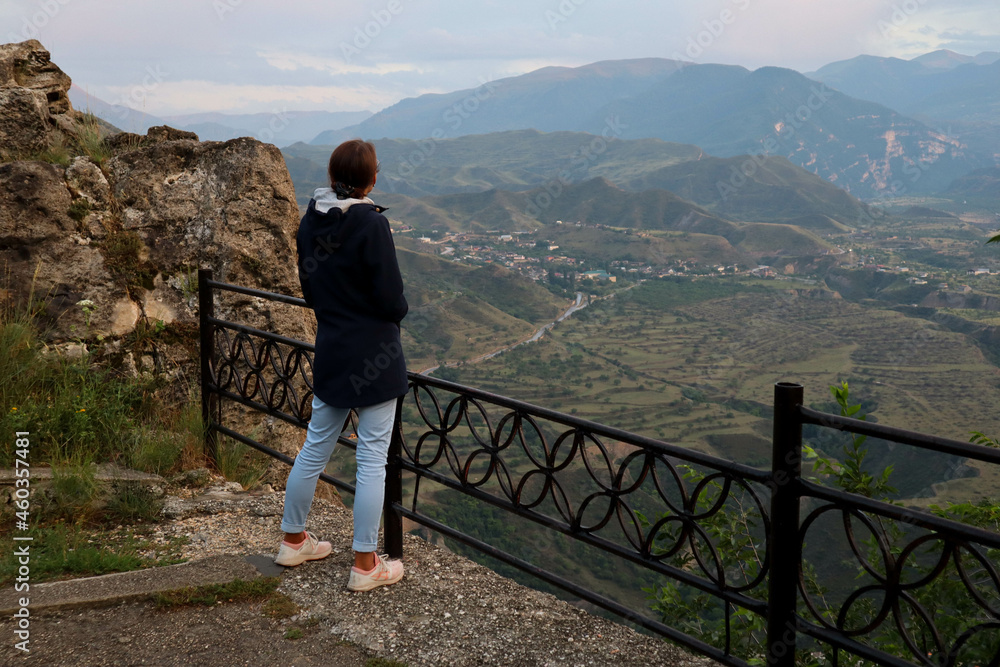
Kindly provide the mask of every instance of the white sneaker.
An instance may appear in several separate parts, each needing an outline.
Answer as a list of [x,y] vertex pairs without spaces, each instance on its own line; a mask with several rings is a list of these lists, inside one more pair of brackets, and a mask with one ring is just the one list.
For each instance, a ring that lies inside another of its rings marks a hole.
[[275,563],[284,566],[296,566],[308,560],[322,559],[329,555],[332,550],[331,542],[319,541],[313,533],[306,531],[306,539],[296,547],[291,546],[283,541],[274,560]]
[[402,562],[398,560],[385,560],[385,556],[375,555],[376,565],[371,571],[365,572],[355,567],[351,568],[347,589],[353,591],[368,591],[380,586],[395,584],[401,579],[404,573],[404,568]]

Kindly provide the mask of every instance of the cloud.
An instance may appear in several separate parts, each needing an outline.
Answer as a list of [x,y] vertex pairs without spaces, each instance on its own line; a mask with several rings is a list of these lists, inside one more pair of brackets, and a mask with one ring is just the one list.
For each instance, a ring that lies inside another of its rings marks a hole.
[[33,17],[47,1],[62,7],[39,28],[39,38],[74,81],[101,96],[116,97],[142,86],[150,69],[169,73],[162,85],[142,98],[152,114],[204,109],[266,111],[284,94],[287,107],[378,110],[405,97],[474,87],[486,80],[516,75],[551,65],[577,66],[601,60],[658,57],[744,65],[753,68],[771,64],[805,71],[862,54],[908,57],[943,47],[966,53],[1000,49],[995,0],[841,0],[837,2],[772,0],[490,0],[474,3],[457,0],[359,0],[350,4],[307,0],[278,4],[237,0],[118,0],[5,0],[0,5],[0,24],[15,28]]
[[411,63],[381,63],[370,65],[347,62],[343,58],[319,56],[306,53],[276,52],[258,52],[256,55],[263,59],[270,66],[283,71],[296,71],[300,69],[309,69],[319,71],[331,75],[364,74],[381,76],[394,73],[405,72],[419,73],[421,69]]
[[301,110],[353,111],[382,108],[396,102],[399,93],[383,91],[371,86],[294,86],[221,84],[213,81],[180,80],[164,82],[151,87],[137,98],[134,86],[106,86],[90,92],[109,102],[130,101],[127,106],[158,115],[175,115],[198,112],[227,111],[239,113]]

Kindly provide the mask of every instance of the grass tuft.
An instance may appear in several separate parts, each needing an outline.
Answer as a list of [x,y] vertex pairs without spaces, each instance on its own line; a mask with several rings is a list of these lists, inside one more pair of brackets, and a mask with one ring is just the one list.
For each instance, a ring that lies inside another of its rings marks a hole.
[[115,484],[105,510],[105,519],[114,523],[123,523],[132,524],[146,522],[154,522],[160,519],[164,503],[162,497],[145,483],[129,481],[120,481]]
[[80,197],[72,201],[68,210],[69,217],[78,222],[83,222],[92,209],[90,202],[86,198]]
[[94,162],[100,166],[110,157],[112,153],[107,144],[98,118],[93,113],[86,113],[78,126],[78,141],[80,150]]
[[45,515],[68,520],[86,520],[94,514],[94,502],[101,494],[100,485],[95,477],[95,470],[85,458],[73,462],[52,467],[52,483],[42,510]]
[[[164,545],[154,545],[137,537],[133,531],[88,530],[80,522],[72,523],[59,521],[32,528],[31,567],[31,582],[36,583],[73,576],[95,576],[109,573],[128,571],[182,562],[177,553],[180,540]],[[0,584],[5,586],[14,580],[20,564],[11,548],[0,553]],[[8,520],[4,525],[14,523]]]
[[190,587],[164,593],[157,594],[154,599],[158,608],[171,608],[196,605],[211,606],[221,602],[263,601],[273,595],[280,583],[280,579],[276,577],[268,577],[247,581],[238,579],[226,584],[215,584],[197,587]]
[[365,667],[407,667],[406,663],[386,658],[376,657],[368,659],[365,663]]
[[270,458],[255,450],[229,438],[223,436],[218,439],[218,467],[221,474],[228,480],[240,483],[244,489],[249,490],[257,486],[264,477],[270,464]]
[[131,291],[144,286],[152,287],[152,276],[151,269],[143,259],[144,244],[138,234],[129,230],[118,230],[109,234],[101,244],[101,249],[104,256],[106,267],[119,284]]
[[298,614],[300,610],[297,604],[293,601],[288,596],[281,593],[275,593],[266,603],[263,610],[264,615],[278,619],[289,618]]

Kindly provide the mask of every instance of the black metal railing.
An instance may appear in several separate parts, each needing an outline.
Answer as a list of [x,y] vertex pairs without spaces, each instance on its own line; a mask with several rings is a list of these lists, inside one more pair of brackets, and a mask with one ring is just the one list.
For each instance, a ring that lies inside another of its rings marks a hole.
[[[784,383],[776,385],[772,468],[764,471],[473,388],[411,373],[409,393],[399,401],[389,458],[384,519],[385,546],[391,557],[402,557],[404,518],[444,535],[725,664],[746,665],[731,649],[741,626],[733,619],[746,611],[762,619],[766,630],[761,638],[768,664],[793,665],[796,655],[818,646],[887,665],[962,664],[962,649],[995,636],[997,656],[990,665],[1000,663],[1000,577],[989,550],[1000,549],[1000,535],[927,513],[824,487],[802,477],[802,426],[808,424],[843,430],[995,464],[1000,463],[1000,451],[818,412],[802,406],[803,387]],[[223,425],[223,399],[302,427],[307,424],[311,394],[313,345],[215,317],[213,292],[219,290],[306,307],[301,299],[215,282],[210,271],[199,271],[203,409],[210,453],[222,433],[290,464],[293,459]],[[666,578],[717,601],[725,630],[717,646],[604,595],[439,520],[442,494],[461,494],[481,507],[606,554],[654,578]],[[818,595],[803,566],[803,547],[823,521],[838,513],[845,538],[865,575],[874,580],[848,592],[840,604]],[[934,613],[913,592],[943,578],[950,562],[981,615],[960,631],[938,629]],[[885,627],[892,627],[913,656],[906,661],[876,646]],[[929,557],[926,545],[941,542],[942,553],[917,582],[905,578]],[[739,537],[719,532],[719,519],[740,515]],[[734,558],[726,547],[738,541],[753,558]],[[884,522],[896,522],[905,527],[890,544]],[[323,480],[350,494],[352,485],[324,474]],[[873,539],[860,539],[855,523],[868,527]],[[914,618],[930,624],[915,632]]]
[[[866,660],[887,665],[1000,665],[1000,534],[943,517],[943,513],[920,511],[826,487],[789,472],[788,482],[773,495],[781,502],[807,504],[805,518],[796,517],[795,533],[773,530],[771,550],[790,549],[799,560],[793,571],[797,573],[797,602],[787,580],[771,577],[772,596],[778,587],[781,602],[771,598],[773,608],[784,610],[769,617],[769,631],[793,627],[791,647],[797,632]],[[801,425],[811,424],[991,464],[1000,464],[1000,450],[816,411],[803,405],[803,389],[800,385],[780,383],[775,388],[775,457],[798,462],[802,454]],[[825,600],[807,585],[801,555],[802,546],[812,537],[824,539],[817,527],[827,514],[837,518],[856,563],[857,577],[852,589],[845,591],[839,603]],[[908,661],[883,650],[881,644],[891,641],[912,657]],[[965,618],[954,618],[955,598],[962,598]],[[977,648],[974,661],[964,656],[975,644]]]

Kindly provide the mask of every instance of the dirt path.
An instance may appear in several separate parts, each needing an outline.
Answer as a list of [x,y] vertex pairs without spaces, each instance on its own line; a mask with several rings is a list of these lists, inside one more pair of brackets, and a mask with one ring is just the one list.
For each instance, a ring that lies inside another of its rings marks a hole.
[[514,343],[477,356],[464,362],[447,362],[419,371],[420,375],[429,375],[442,367],[455,367],[460,365],[477,363],[497,356],[515,348],[538,340],[555,325],[567,319],[576,312],[585,308],[593,302],[612,298],[616,295],[623,293],[637,286],[644,281],[640,281],[621,290],[592,300],[584,303],[584,293],[578,292],[574,303],[555,320],[542,326],[530,336]]
[[[410,667],[547,667],[551,665],[594,665],[706,667],[715,663],[689,655],[671,645],[504,578],[486,568],[411,535],[404,535],[405,576],[398,584],[362,594],[348,592],[344,584],[353,559],[349,547],[353,531],[352,513],[338,503],[315,499],[310,516],[310,529],[334,544],[330,557],[284,570],[277,590],[292,617],[277,619],[265,614],[265,602],[223,602],[211,607],[193,606],[158,611],[151,601],[131,602],[103,608],[78,608],[31,613],[31,652],[25,656],[15,648],[12,631],[0,649],[0,665],[96,667],[131,665],[230,667],[250,665],[360,667],[403,665]],[[180,547],[182,556],[196,562],[216,556],[268,556],[280,541],[281,493],[253,495],[213,487],[174,506],[181,515],[156,525],[152,543],[168,543],[185,536],[189,541]]]
[[[263,615],[263,603],[224,603],[211,607],[191,607],[158,611],[153,602],[123,604],[108,608],[50,612],[32,618],[30,652],[27,656],[6,641],[0,653],[0,664],[53,667],[64,665],[78,667],[118,667],[126,665],[154,665],[158,667],[222,667],[242,665],[280,665],[284,667],[363,667],[373,655],[314,624],[279,621]],[[285,639],[286,630],[292,626],[301,628],[301,639]]]

